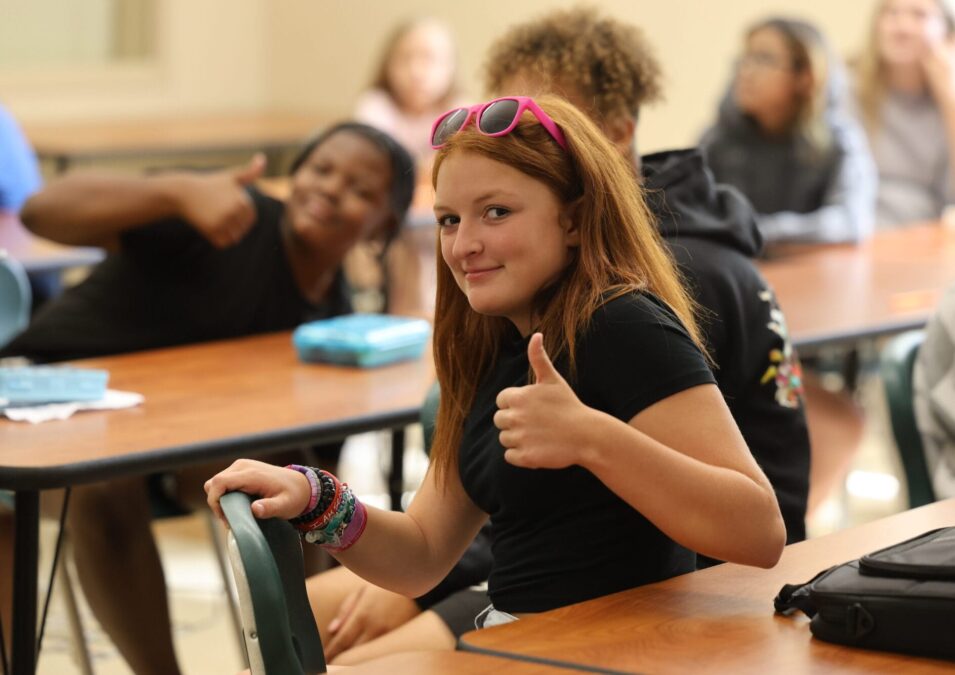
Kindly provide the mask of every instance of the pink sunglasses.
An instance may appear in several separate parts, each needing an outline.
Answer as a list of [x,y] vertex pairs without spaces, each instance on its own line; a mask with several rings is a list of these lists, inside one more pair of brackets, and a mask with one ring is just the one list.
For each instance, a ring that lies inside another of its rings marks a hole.
[[563,133],[554,121],[530,97],[517,96],[500,98],[473,106],[456,108],[445,113],[435,120],[431,133],[431,147],[437,149],[445,145],[450,137],[465,127],[473,116],[478,131],[490,137],[504,136],[515,129],[523,113],[529,110],[563,150],[567,150],[566,140]]

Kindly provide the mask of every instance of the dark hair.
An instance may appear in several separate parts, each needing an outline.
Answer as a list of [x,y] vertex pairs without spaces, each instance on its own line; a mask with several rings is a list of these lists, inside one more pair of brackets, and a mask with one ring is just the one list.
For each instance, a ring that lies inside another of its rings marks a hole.
[[637,27],[614,18],[602,16],[595,8],[579,7],[550,12],[536,19],[515,25],[495,41],[489,50],[485,71],[485,89],[497,95],[524,93],[500,91],[508,77],[525,72],[541,78],[552,85],[573,85],[590,108],[586,112],[603,123],[615,115],[625,114],[637,120],[641,105],[661,99],[661,69],[644,34]]
[[386,244],[393,240],[405,218],[413,197],[415,186],[415,171],[414,162],[407,150],[388,134],[366,124],[355,122],[341,122],[325,129],[307,142],[292,162],[289,173],[293,174],[297,172],[317,147],[338,133],[353,133],[371,142],[388,157],[392,173],[390,193],[391,208],[395,219],[395,227],[389,232]]

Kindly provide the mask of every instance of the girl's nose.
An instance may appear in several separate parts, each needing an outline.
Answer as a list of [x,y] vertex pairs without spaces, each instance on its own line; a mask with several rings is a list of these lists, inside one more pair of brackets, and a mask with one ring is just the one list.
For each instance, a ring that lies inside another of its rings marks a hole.
[[452,251],[455,257],[459,259],[463,259],[479,252],[484,248],[479,236],[478,228],[467,224],[462,220],[457,227]]

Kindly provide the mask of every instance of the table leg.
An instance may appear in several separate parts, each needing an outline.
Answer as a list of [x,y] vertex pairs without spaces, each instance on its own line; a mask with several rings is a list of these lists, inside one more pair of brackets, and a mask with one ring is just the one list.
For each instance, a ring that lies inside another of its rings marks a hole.
[[403,493],[404,481],[403,468],[405,437],[405,432],[404,428],[392,429],[391,438],[391,468],[388,487],[392,510],[401,510],[401,498]]
[[38,564],[39,518],[39,493],[35,491],[17,491],[15,499],[14,587],[13,592],[12,658],[12,675],[30,675],[36,671],[37,582]]

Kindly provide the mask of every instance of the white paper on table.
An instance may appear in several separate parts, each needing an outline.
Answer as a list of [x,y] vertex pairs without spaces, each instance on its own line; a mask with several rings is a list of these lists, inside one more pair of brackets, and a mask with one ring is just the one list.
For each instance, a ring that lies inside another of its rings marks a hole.
[[102,399],[92,401],[57,403],[28,406],[19,406],[0,409],[1,413],[11,420],[28,422],[34,424],[54,420],[64,420],[70,417],[77,411],[92,410],[107,410],[129,408],[142,404],[144,400],[143,395],[136,393],[108,389]]

